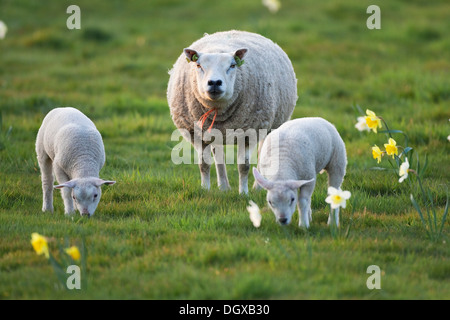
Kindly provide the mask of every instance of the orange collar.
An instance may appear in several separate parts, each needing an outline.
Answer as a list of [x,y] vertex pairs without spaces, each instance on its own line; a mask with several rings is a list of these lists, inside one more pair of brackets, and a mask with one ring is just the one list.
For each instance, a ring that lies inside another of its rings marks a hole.
[[215,112],[212,122],[209,128],[208,127],[208,132],[210,132],[212,128],[217,115],[217,109],[213,108],[215,109],[211,109],[202,115],[198,121],[198,126],[199,124],[200,128],[203,128],[204,123],[208,117],[210,113]]

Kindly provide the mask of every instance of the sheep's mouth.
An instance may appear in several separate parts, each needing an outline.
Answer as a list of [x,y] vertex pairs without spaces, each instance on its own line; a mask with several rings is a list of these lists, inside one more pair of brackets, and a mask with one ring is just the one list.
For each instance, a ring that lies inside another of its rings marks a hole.
[[219,89],[211,89],[210,91],[209,89],[207,93],[208,97],[212,100],[219,100],[223,95],[224,91],[223,91]]

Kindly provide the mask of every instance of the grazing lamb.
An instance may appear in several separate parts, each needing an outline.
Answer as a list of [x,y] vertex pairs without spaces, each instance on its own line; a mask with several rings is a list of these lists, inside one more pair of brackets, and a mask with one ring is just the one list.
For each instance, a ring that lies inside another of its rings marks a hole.
[[345,174],[347,162],[345,145],[335,127],[327,121],[321,118],[302,118],[289,121],[270,133],[265,140],[261,150],[258,164],[261,175],[255,167],[253,173],[257,183],[268,191],[267,200],[279,224],[289,224],[297,204],[300,216],[299,225],[308,228],[311,220],[311,198],[315,185],[316,175],[324,168],[328,174],[328,184],[339,190]]
[[[214,141],[214,147],[205,137],[204,132],[208,127],[217,130],[226,138],[227,132],[240,129],[244,132],[252,131],[258,135],[257,139],[262,140],[263,135],[259,136],[259,129],[272,130],[289,120],[295,106],[297,98],[296,78],[291,62],[286,54],[277,44],[258,34],[233,30],[205,36],[195,42],[181,54],[170,73],[167,96],[173,122],[181,132],[184,138],[192,143],[199,156],[199,166],[201,174],[201,184],[203,188],[210,189],[210,162],[205,161],[205,155],[210,155],[212,149],[217,171],[219,189],[226,190],[230,188],[225,167],[223,152],[216,152],[219,144],[222,148],[226,141]],[[248,178],[250,149],[254,146],[248,140],[238,146],[238,154],[244,155],[242,161],[238,160],[239,182],[239,193],[248,193]],[[199,126],[195,125],[199,121],[203,123]],[[237,144],[233,138],[231,143]]]
[[[53,212],[53,188],[61,189],[66,215],[74,212],[74,203],[82,216],[93,216],[101,197],[101,186],[105,184],[110,185],[116,181],[106,181],[99,178],[99,172],[105,163],[105,153],[102,138],[92,121],[77,109],[69,108],[57,108],[50,111],[44,119],[37,135],[36,144],[36,149],[38,161],[41,171],[43,194],[43,211]],[[53,174],[55,175],[59,185],[53,187],[54,179]]]

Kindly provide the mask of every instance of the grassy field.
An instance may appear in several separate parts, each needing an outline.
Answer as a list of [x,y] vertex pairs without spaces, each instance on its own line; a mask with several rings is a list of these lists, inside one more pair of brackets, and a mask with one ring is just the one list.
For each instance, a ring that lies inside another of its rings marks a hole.
[[[354,127],[358,114],[355,105],[371,109],[388,121],[391,128],[405,131],[417,154],[429,161],[423,184],[430,189],[441,215],[444,210],[450,173],[449,159],[450,77],[450,4],[446,1],[413,0],[381,2],[381,30],[369,30],[366,26],[368,2],[345,0],[338,1],[282,0],[280,11],[272,15],[258,0],[202,1],[75,1],[81,8],[81,30],[68,30],[66,7],[73,3],[65,1],[0,0],[0,18],[9,28],[6,38],[0,41],[0,293],[0,299],[403,299],[450,299],[450,260],[448,219],[439,242],[430,240],[409,198],[411,189],[408,183],[398,184],[398,176],[389,171],[370,170],[377,165],[370,151],[374,144],[382,146],[387,140],[384,134],[360,133]],[[257,229],[251,224],[246,207],[250,198],[261,207],[265,206],[265,192],[251,191],[248,197],[238,195],[237,166],[229,165],[227,170],[233,190],[222,194],[214,183],[210,191],[201,190],[197,165],[173,165],[170,151],[179,142],[169,140],[174,129],[165,97],[169,70],[182,50],[204,34],[227,29],[238,29],[260,33],[278,43],[291,58],[298,78],[299,99],[292,117],[321,116],[335,124],[346,144],[349,162],[343,189],[352,191],[351,203],[341,213],[341,235],[336,236],[327,228],[326,176],[320,175],[312,201],[313,211],[312,227],[307,231],[298,228],[298,214],[290,226],[280,227],[269,210],[263,211],[262,226]],[[93,218],[65,217],[60,193],[55,193],[55,214],[42,214],[40,173],[34,149],[37,131],[46,113],[57,106],[72,106],[81,110],[95,122],[104,139],[107,160],[100,177],[117,180],[116,185],[103,188],[102,200]],[[62,289],[49,261],[33,251],[29,241],[34,231],[52,239],[49,250],[58,257],[58,247],[66,243],[80,246],[83,238],[87,249],[87,287],[72,291]],[[369,290],[366,285],[370,264],[381,267],[381,290]],[[390,169],[388,162],[384,161],[379,166]],[[403,136],[397,134],[395,138],[402,144]],[[351,224],[348,237],[342,235]]]

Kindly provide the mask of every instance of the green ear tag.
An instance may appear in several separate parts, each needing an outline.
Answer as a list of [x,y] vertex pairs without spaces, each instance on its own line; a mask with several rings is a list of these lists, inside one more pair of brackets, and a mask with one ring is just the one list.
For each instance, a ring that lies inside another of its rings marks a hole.
[[238,56],[235,56],[235,60],[238,67],[242,66],[243,65],[245,61],[240,59]]
[[198,58],[197,54],[194,54],[192,57],[192,61],[195,62],[199,59]]

